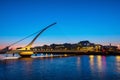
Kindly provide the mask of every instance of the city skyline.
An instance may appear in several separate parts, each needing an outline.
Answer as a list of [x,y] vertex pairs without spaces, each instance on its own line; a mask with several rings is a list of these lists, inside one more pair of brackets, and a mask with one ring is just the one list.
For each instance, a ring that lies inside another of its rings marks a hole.
[[[1,9],[0,18],[0,27],[1,25],[0,34],[0,48],[2,48],[15,42],[25,37],[26,36],[39,30],[54,22],[58,23],[53,27],[47,30],[38,38],[33,46],[40,45],[56,43],[75,43],[84,40],[89,40],[90,42],[109,45],[109,43],[113,43],[111,44],[116,45],[120,44],[120,33],[119,29],[120,25],[120,9],[119,11],[120,5],[119,6],[120,1],[118,0],[90,0],[92,1],[86,0],[50,0],[52,1],[46,0],[16,0],[18,1],[12,0],[1,0],[0,3],[0,11]],[[32,40],[34,36],[30,38],[14,46],[22,47],[20,46],[25,46]]]

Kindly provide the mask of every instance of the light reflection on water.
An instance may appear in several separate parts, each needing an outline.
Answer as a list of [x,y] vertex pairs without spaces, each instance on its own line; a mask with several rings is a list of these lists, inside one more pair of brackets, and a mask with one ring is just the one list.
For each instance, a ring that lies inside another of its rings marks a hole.
[[8,60],[0,61],[0,80],[14,80],[15,78],[18,80],[120,80],[120,56],[106,56],[96,55],[98,56],[90,55],[82,55],[78,56],[73,56],[61,57],[63,56],[58,57],[40,58],[21,58],[17,60]]
[[94,55],[91,55],[89,56],[90,60],[90,66],[91,70],[94,70]]
[[116,60],[117,72],[120,73],[120,56],[116,56]]
[[102,59],[100,55],[97,56],[97,61],[98,65],[96,66],[98,66],[98,70],[100,70],[101,72],[102,68]]

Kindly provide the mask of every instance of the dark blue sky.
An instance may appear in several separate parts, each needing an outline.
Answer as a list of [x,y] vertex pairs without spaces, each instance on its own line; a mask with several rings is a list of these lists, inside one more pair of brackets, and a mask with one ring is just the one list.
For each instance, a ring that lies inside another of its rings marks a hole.
[[[58,22],[56,23],[58,24],[51,28],[46,31],[39,37],[35,43],[35,44],[40,45],[44,44],[57,43],[66,43],[64,42],[74,43],[83,40],[89,40],[92,42],[103,44],[108,44],[110,43],[115,44],[119,44],[120,42],[120,29],[119,31],[120,25],[120,0],[0,0],[0,46],[7,45],[8,45],[24,37],[41,29],[54,22]],[[29,38],[29,39],[24,41],[17,45],[27,45],[28,42],[34,37]]]

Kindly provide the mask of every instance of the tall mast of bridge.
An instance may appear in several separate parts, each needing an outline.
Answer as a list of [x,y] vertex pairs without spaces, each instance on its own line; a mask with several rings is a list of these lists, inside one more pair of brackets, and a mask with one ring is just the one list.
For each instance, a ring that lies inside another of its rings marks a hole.
[[39,36],[46,30],[56,24],[56,22],[55,22],[51,24],[39,31],[38,33],[32,41],[26,46],[22,48],[18,49],[19,50],[30,50],[30,49],[32,45]]
[[57,23],[53,23],[48,26],[42,29],[35,37],[25,48],[28,49],[30,49],[32,45],[39,36],[46,30],[52,26],[56,24]]

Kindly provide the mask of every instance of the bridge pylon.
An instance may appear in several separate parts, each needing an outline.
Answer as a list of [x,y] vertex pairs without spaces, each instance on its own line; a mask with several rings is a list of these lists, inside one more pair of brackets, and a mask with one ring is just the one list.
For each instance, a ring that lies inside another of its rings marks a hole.
[[[34,39],[26,46],[21,48],[16,49],[16,53],[18,50],[18,54],[19,53],[21,57],[28,56],[30,56],[35,53],[32,51],[31,52],[31,48],[36,39],[46,30],[52,26],[56,24],[56,23],[57,22],[53,23],[49,25],[36,33],[39,33],[34,37],[36,38],[32,38]],[[19,41],[17,41],[17,42],[12,44],[12,45],[17,43],[31,36],[31,35]],[[33,35],[33,34],[32,33],[32,35]]]

